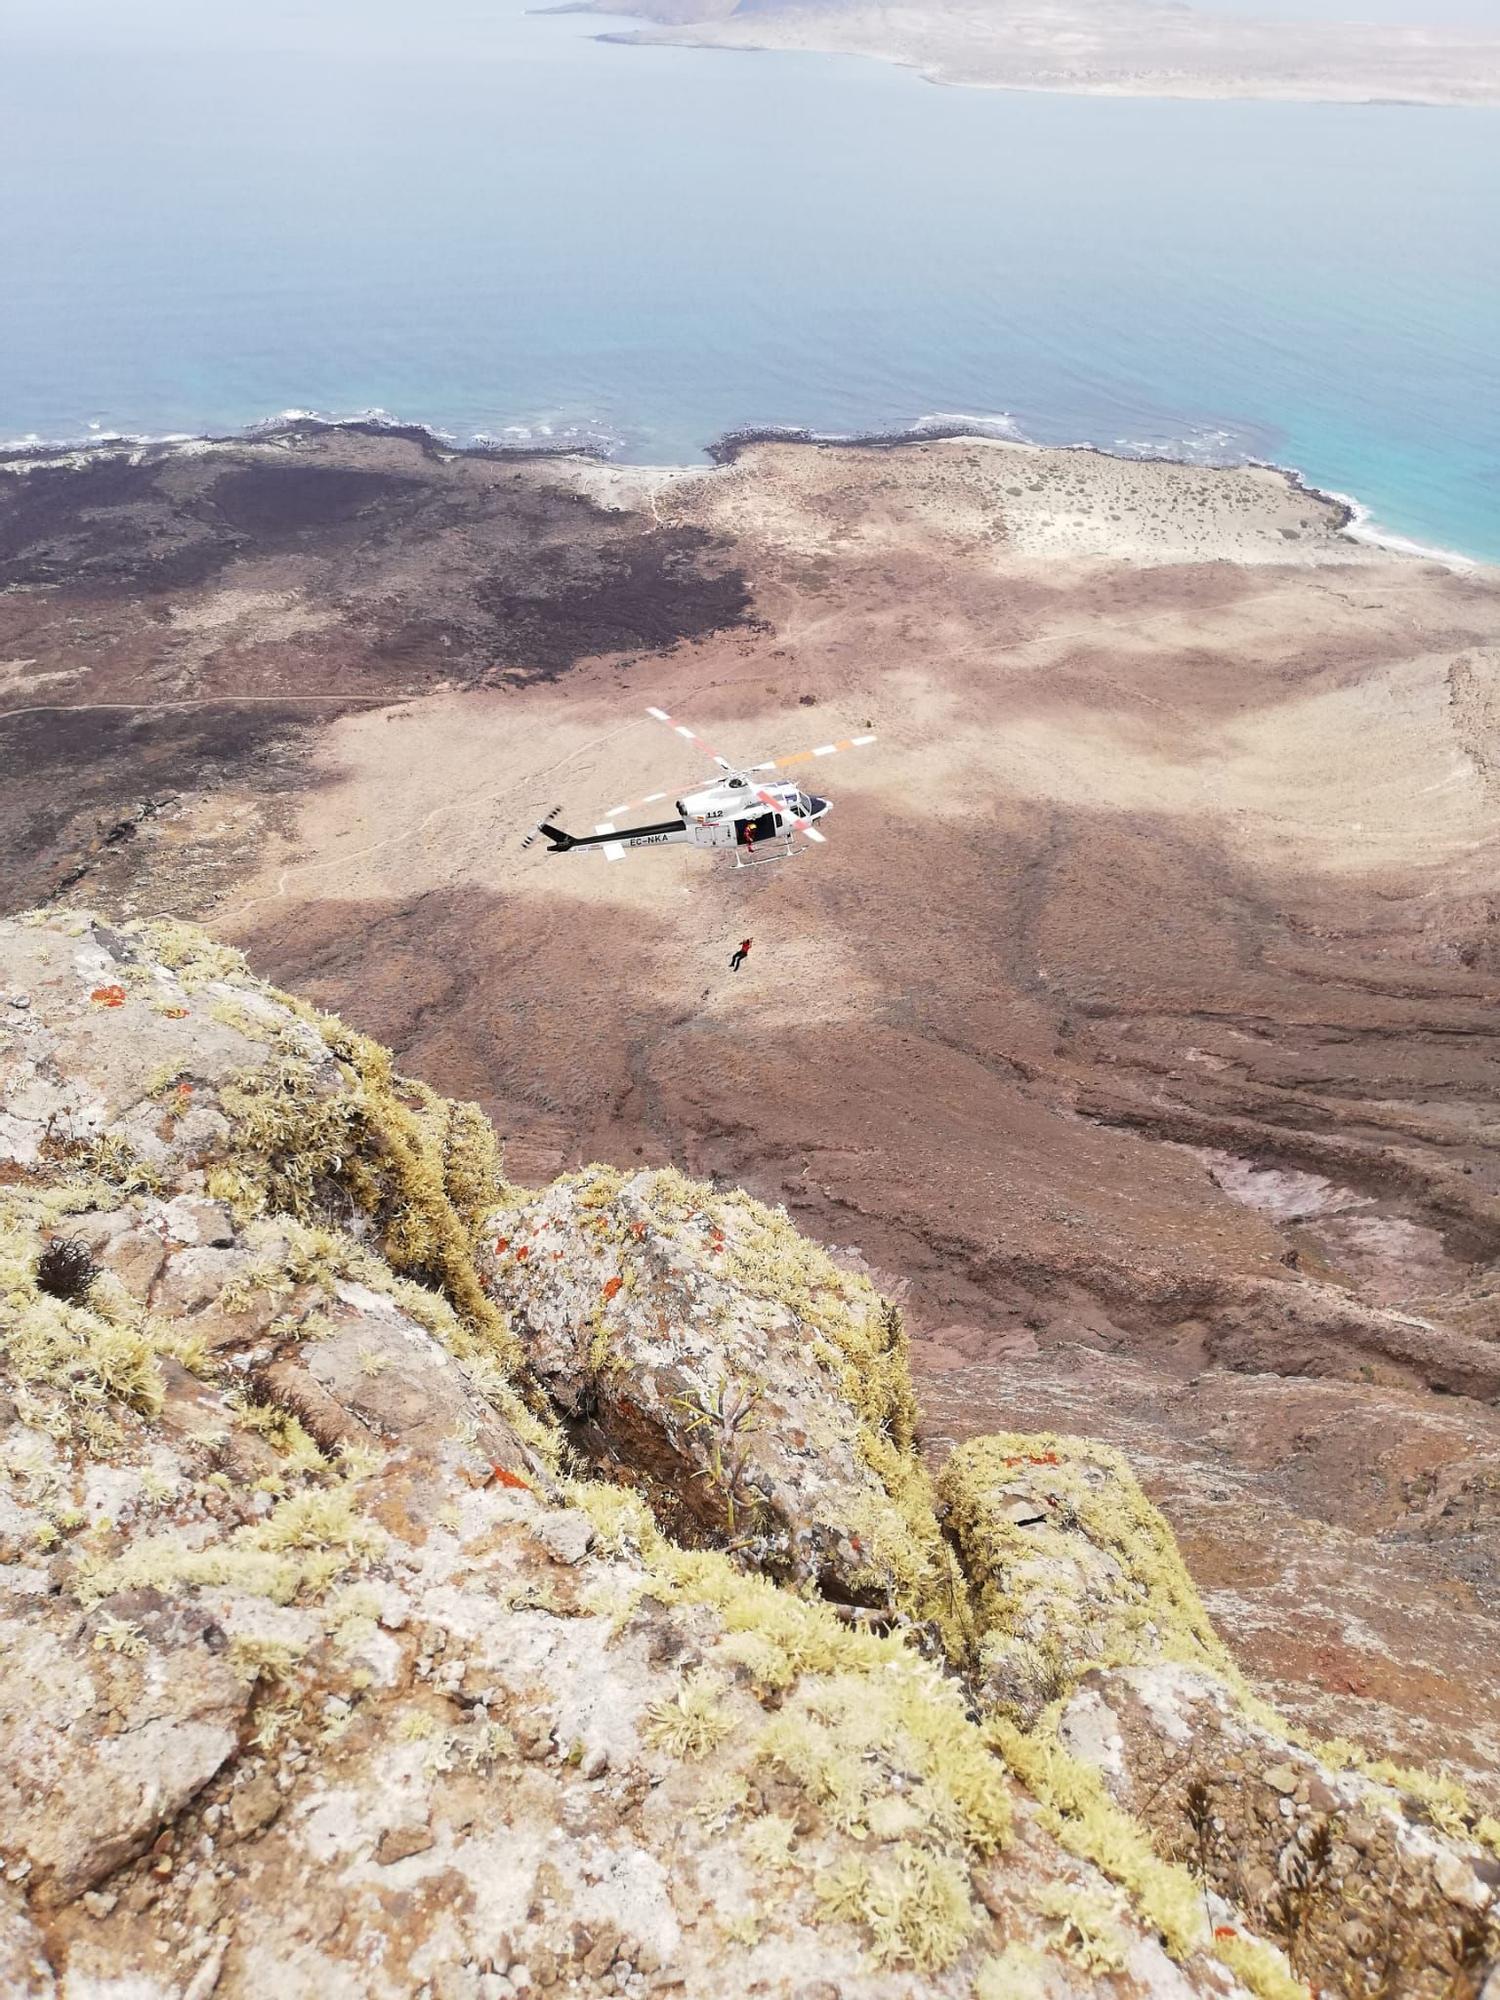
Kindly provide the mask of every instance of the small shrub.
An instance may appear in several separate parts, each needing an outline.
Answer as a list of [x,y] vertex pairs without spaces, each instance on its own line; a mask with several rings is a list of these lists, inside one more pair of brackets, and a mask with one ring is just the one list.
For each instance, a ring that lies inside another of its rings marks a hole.
[[40,1291],[63,1302],[77,1302],[86,1298],[98,1274],[98,1267],[87,1245],[75,1238],[54,1238],[41,1253],[36,1266],[36,1284]]

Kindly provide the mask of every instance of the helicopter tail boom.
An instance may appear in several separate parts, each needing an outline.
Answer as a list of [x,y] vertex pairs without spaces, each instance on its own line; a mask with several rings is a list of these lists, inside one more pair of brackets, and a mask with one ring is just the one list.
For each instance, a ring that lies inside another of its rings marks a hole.
[[542,822],[534,831],[547,839],[546,853],[561,854],[582,849],[602,849],[607,859],[618,859],[626,848],[659,844],[685,836],[685,820],[678,818],[667,822],[616,829],[608,825],[602,826],[592,834],[574,835],[549,822]]

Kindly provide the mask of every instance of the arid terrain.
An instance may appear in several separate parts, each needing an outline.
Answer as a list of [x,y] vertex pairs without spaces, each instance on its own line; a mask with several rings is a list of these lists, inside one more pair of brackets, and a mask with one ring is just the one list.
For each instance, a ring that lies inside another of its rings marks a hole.
[[1126,1458],[1092,1439],[1002,1430],[924,1463],[904,1320],[895,1303],[751,1196],[662,1170],[593,1166],[532,1191],[508,1181],[492,1126],[392,1065],[389,1051],[252,975],[240,954],[178,919],[105,921],[74,905],[0,920],[0,1986],[7,2000],[252,2000],[317,1993],[357,2000],[740,2000],[1492,2000],[1500,1941],[1500,1822],[1449,1774],[1306,1738],[1247,1683]]
[[[1219,472],[959,439],[873,450],[751,444],[711,471],[658,471],[444,453],[417,435],[306,429],[252,443],[15,463],[0,471],[0,828],[8,910],[59,900],[117,915],[172,910],[245,947],[255,968],[391,1044],[410,1069],[496,1118],[511,1175],[533,1185],[585,1159],[684,1168],[786,1205],[798,1226],[906,1297],[930,1454],[983,1430],[1074,1430],[1120,1445],[1172,1522],[1209,1608],[1250,1672],[1306,1723],[1454,1765],[1494,1797],[1500,1768],[1500,1335],[1498,1126],[1500,578],[1389,555],[1348,540],[1339,509],[1268,472]],[[683,713],[727,754],[752,760],[873,728],[877,745],[821,766],[829,843],[803,859],[741,873],[677,848],[613,864],[519,848],[544,809],[585,832],[622,798],[685,787],[701,769],[643,710]]]
[[[876,4],[876,0],[633,0],[627,11],[657,25],[644,30],[612,33],[604,39],[746,49],[781,49],[864,55],[914,68],[934,82],[1085,94],[1443,104],[1492,103],[1500,99],[1500,38],[1475,26],[1446,25],[1439,6],[1421,27],[1361,21],[1358,0],[1350,0],[1348,20],[1324,23],[1244,16],[1152,0],[1047,0],[1019,7],[1011,0],[965,0],[965,4]],[[599,0],[579,10],[619,14],[615,0]]]

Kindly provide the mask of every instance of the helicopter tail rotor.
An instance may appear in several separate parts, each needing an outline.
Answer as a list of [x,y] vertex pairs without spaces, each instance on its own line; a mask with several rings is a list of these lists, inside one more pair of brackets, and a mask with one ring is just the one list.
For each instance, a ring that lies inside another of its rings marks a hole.
[[539,835],[545,835],[548,839],[550,852],[562,852],[574,844],[574,837],[550,823],[562,809],[560,804],[549,808],[543,817],[523,839],[520,844],[523,852],[531,847]]

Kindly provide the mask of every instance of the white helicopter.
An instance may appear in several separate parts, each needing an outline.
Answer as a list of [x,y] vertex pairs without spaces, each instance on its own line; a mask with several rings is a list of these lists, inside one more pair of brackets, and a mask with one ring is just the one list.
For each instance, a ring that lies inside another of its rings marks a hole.
[[714,783],[672,801],[676,817],[647,825],[619,827],[618,821],[640,808],[670,799],[664,791],[611,808],[607,819],[588,835],[572,835],[553,823],[561,806],[552,808],[520,844],[528,849],[539,835],[547,838],[549,854],[598,849],[611,861],[622,859],[628,849],[683,844],[732,852],[736,868],[782,859],[802,851],[795,843],[797,833],[820,845],[826,839],[816,824],[830,809],[829,799],[801,790],[795,781],[756,782],[758,774],[780,771],[875,742],[874,733],[842,739],[781,758],[739,769],[721,756],[696,732],[657,707],[646,712],[693,745],[718,766],[722,774]]

